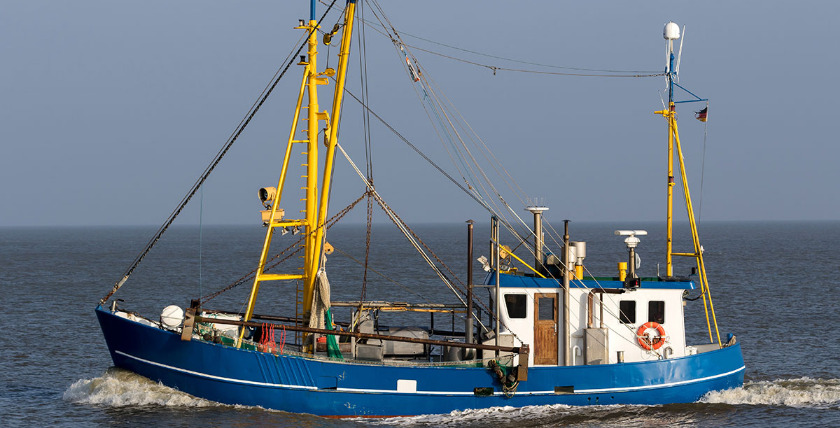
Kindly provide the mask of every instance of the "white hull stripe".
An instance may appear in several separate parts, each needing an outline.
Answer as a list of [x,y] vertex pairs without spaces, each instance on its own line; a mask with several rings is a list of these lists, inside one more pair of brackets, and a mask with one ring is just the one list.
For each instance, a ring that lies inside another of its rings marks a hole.
[[617,392],[634,391],[677,386],[706,381],[728,376],[736,373],[745,369],[745,365],[729,372],[702,378],[673,382],[655,385],[648,385],[633,387],[607,388],[599,389],[574,390],[575,393],[587,394],[596,393]]
[[[318,387],[310,386],[292,385],[251,381],[217,376],[175,367],[141,358],[117,350],[113,352],[124,356],[148,364],[201,377],[233,383],[252,385],[266,387],[312,390],[318,390]],[[632,387],[624,387],[593,389],[575,390],[573,394],[586,394],[616,392],[626,392],[671,387],[706,381],[728,376],[743,370],[746,366],[742,366],[729,372],[701,378],[653,385],[647,385]],[[454,395],[473,396],[473,392],[452,391],[448,392],[436,391],[401,392],[393,390],[346,388],[337,388],[324,390],[353,393],[376,393],[430,395]],[[555,395],[555,391],[518,391],[516,395]],[[494,395],[502,395],[502,392],[495,392]]]
[[237,379],[229,378],[207,374],[190,370],[179,368],[156,362],[140,358],[117,350],[116,353],[135,360],[148,364],[160,367],[179,372],[190,374],[201,377],[228,382],[235,383],[269,387],[287,388],[313,390],[319,389],[312,386],[290,385],[260,382]]

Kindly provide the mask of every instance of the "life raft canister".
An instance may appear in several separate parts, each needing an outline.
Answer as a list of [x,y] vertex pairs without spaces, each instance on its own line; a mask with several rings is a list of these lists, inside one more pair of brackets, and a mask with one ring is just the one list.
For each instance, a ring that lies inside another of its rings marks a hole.
[[[650,321],[643,324],[637,331],[637,340],[641,347],[647,350],[656,350],[664,345],[666,336],[664,328],[659,323]],[[656,329],[660,336],[649,340],[646,334],[645,334],[648,329]]]

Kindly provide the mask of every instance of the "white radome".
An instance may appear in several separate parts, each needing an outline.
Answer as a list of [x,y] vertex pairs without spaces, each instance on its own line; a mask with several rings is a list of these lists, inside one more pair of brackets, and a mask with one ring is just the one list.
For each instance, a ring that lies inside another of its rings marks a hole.
[[676,23],[672,22],[668,22],[665,26],[663,36],[666,40],[675,40],[680,38],[680,28]]

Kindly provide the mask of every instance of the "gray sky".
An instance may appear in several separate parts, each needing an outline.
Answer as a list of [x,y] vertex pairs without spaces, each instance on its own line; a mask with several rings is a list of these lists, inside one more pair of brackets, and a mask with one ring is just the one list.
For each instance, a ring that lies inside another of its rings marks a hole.
[[[307,1],[64,1],[5,1],[0,20],[0,128],[3,136],[0,163],[0,226],[160,224],[207,165],[300,37],[296,19],[309,15]],[[840,7],[836,2],[701,1],[687,2],[661,1],[379,1],[398,31],[505,58],[572,67],[660,71],[664,66],[663,26],[669,19],[687,27],[680,83],[711,101],[701,220],[840,220],[840,201],[835,101],[840,83],[831,75],[838,67],[836,20]],[[658,220],[664,218],[665,120],[651,113],[661,108],[658,92],[664,88],[663,78],[619,79],[553,76],[491,71],[416,51],[420,62],[529,195],[545,198],[553,220]],[[203,215],[207,224],[258,224],[256,189],[276,183],[300,77],[300,68],[295,66],[205,187]],[[381,195],[410,222],[462,221],[467,218],[486,219],[482,210],[436,173],[390,133],[378,125],[373,127],[374,173]],[[390,42],[370,29],[367,33],[371,107],[449,171],[453,165],[432,130]],[[692,118],[693,106],[681,107],[681,131],[697,206],[703,148],[703,125]],[[340,140],[361,165],[364,161],[357,105],[349,100]],[[361,194],[361,184],[342,161],[336,172],[335,209]],[[451,55],[463,54],[406,36],[406,41]],[[193,203],[179,223],[197,223],[200,205]],[[349,88],[359,88],[358,57],[354,52]],[[512,63],[472,56],[471,60],[507,67]],[[330,90],[322,91],[322,107],[328,107]],[[363,221],[363,208],[350,219]]]

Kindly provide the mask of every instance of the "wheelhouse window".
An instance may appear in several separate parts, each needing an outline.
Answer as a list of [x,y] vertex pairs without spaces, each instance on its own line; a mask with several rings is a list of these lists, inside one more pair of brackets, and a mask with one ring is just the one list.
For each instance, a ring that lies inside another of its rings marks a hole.
[[620,322],[624,324],[635,324],[636,320],[636,301],[625,301],[623,300],[619,302]]
[[665,301],[650,301],[648,307],[648,321],[657,323],[662,324],[665,322]]
[[506,294],[504,297],[508,316],[513,319],[519,319],[526,318],[527,308],[526,306],[527,302],[527,296],[524,294]]

